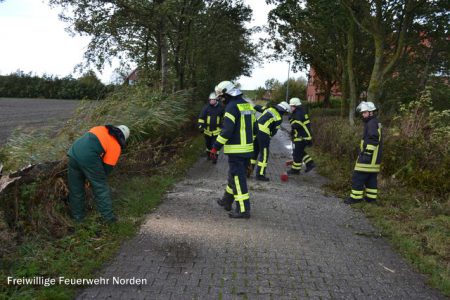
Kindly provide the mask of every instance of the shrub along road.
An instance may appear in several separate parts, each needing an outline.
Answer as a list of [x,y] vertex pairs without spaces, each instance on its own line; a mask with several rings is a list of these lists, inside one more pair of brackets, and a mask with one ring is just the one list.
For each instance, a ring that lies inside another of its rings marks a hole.
[[[226,180],[227,166],[226,157],[221,156],[217,165],[213,165],[204,158],[200,159],[189,172],[185,180],[176,185],[156,211],[148,216],[137,236],[123,245],[118,256],[96,276],[109,279],[110,285],[91,286],[80,292],[77,299],[178,299],[182,298],[219,299],[241,298],[260,299],[446,299],[442,294],[426,285],[424,276],[417,274],[391,247],[369,223],[361,213],[343,204],[341,199],[326,196],[320,187],[325,181],[315,171],[290,178],[288,182],[280,182],[279,174],[285,170],[284,162],[290,158],[288,135],[281,131],[272,141],[268,175],[272,180],[266,184],[249,179],[252,213],[250,220],[231,220],[222,208],[215,201],[222,196]],[[125,279],[146,280],[144,284],[113,285],[113,277]]]
[[0,146],[4,144],[15,128],[22,127],[34,129],[37,127],[43,127],[49,125],[57,124],[57,121],[67,120],[72,115],[80,101],[76,100],[35,99],[9,98],[0,98]]

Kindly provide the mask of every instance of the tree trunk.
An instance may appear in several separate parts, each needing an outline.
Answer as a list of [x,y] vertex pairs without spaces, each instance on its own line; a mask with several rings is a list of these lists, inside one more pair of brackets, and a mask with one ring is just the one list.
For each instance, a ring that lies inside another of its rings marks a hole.
[[367,101],[373,102],[377,102],[381,93],[382,86],[383,50],[383,37],[378,34],[373,34],[375,49],[375,56],[374,63],[369,84],[367,96]]
[[325,89],[324,90],[324,100],[323,105],[326,109],[327,108],[331,107],[330,99],[332,86],[333,86],[333,81],[329,80],[327,80],[324,85]]
[[354,44],[354,32],[355,26],[354,22],[350,22],[350,26],[347,32],[347,37],[348,41],[347,48],[347,68],[349,88],[349,101],[348,112],[349,124],[353,126],[354,124],[354,109],[356,105],[357,96],[356,93],[356,84],[355,80],[353,62],[355,45]]
[[342,97],[341,100],[340,114],[341,118],[345,118],[346,112],[348,111],[347,106],[349,96],[349,92],[348,73],[347,66],[343,59],[341,59],[342,67],[341,81],[340,85]]
[[162,92],[166,92],[167,90],[168,79],[167,81],[168,73],[168,43],[167,39],[165,21],[161,20],[160,26],[161,34],[160,32],[161,40],[160,50],[161,56],[160,55],[161,73],[161,86],[160,88]]

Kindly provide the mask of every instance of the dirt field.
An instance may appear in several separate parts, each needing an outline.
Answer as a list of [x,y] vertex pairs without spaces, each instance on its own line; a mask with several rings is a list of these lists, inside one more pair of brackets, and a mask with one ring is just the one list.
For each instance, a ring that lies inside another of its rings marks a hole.
[[20,127],[40,127],[48,125],[55,125],[69,118],[72,114],[80,101],[74,100],[33,99],[5,98],[0,98],[0,145],[5,144],[8,137],[15,128]]

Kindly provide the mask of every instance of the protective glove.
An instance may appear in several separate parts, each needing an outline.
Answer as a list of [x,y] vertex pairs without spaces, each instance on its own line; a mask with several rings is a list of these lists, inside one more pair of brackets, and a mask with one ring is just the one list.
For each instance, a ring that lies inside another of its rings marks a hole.
[[370,164],[372,160],[372,153],[366,152],[361,152],[360,155],[360,160],[359,158],[360,163],[366,164]]
[[210,151],[210,158],[214,160],[216,160],[218,156],[217,154],[218,150],[216,148],[212,148]]

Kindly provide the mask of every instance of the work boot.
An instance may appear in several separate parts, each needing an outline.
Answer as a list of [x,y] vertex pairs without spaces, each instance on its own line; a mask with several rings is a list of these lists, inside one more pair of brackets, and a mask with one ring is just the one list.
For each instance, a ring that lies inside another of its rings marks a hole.
[[267,182],[271,180],[263,175],[259,175],[259,173],[256,177],[256,180],[260,181],[264,181]]
[[221,206],[227,211],[231,211],[232,207],[232,204],[234,199],[233,195],[231,195],[227,193],[226,192],[222,198],[217,200],[217,203]]
[[363,201],[361,200],[363,199],[355,199],[350,197],[345,200],[344,201],[345,204],[350,204],[348,205],[355,204]]
[[310,171],[315,168],[315,166],[314,162],[310,162],[310,163],[306,165],[306,169],[305,171],[306,173]]
[[238,218],[249,219],[250,217],[250,212],[248,211],[243,212],[233,211],[234,212],[230,212],[229,215],[230,218]]
[[287,174],[290,175],[298,175],[300,174],[300,170],[291,169],[287,171]]
[[371,203],[375,204],[377,201],[377,199],[369,198],[366,197],[365,200],[367,203]]

